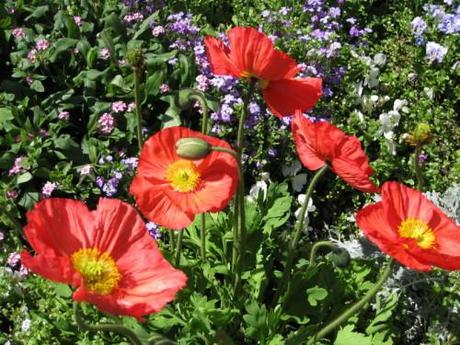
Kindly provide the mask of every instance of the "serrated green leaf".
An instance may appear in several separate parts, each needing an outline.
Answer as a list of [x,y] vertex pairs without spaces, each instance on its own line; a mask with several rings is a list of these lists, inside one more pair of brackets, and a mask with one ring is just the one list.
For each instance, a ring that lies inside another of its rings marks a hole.
[[372,338],[365,335],[357,332],[353,332],[354,326],[349,325],[339,330],[334,345],[372,345]]

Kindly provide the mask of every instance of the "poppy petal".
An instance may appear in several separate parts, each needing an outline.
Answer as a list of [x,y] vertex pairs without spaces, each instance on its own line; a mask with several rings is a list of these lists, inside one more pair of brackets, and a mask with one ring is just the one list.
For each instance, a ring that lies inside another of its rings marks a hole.
[[204,40],[205,45],[207,50],[208,59],[212,67],[212,72],[217,75],[230,75],[236,77],[240,76],[241,72],[233,63],[230,59],[230,49],[221,41],[211,36],[207,36]]
[[299,78],[295,79],[283,79],[270,81],[265,89],[263,89],[263,96],[271,112],[276,116],[280,118],[284,116],[293,115],[296,110],[307,111],[314,107],[321,96],[322,92],[322,80],[319,78]]

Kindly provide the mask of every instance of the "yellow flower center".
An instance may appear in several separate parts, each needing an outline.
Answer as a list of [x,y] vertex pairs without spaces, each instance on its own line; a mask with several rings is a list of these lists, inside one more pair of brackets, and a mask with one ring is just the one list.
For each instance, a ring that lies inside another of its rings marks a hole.
[[182,192],[190,192],[196,190],[201,180],[201,176],[196,166],[192,161],[186,160],[179,160],[169,165],[166,171],[165,179],[170,182],[171,186],[177,191]]
[[398,231],[400,236],[404,238],[410,238],[415,240],[418,246],[424,249],[429,249],[434,246],[436,241],[436,237],[432,229],[424,222],[418,219],[414,218],[408,218],[403,221],[399,226]]
[[262,79],[252,73],[247,71],[244,71],[240,73],[240,77],[249,79],[253,78],[257,79],[258,82],[261,89],[263,89],[267,88],[269,84],[269,80]]
[[108,252],[101,253],[97,248],[84,248],[77,251],[71,255],[71,262],[75,270],[79,272],[83,276],[85,288],[100,295],[106,295],[111,293],[117,286],[122,276],[115,262]]

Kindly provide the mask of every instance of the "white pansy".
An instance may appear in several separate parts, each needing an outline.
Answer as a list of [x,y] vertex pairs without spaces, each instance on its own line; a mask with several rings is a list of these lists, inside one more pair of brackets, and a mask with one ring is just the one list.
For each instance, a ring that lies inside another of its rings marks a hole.
[[294,160],[291,165],[288,166],[284,165],[282,167],[282,173],[284,177],[293,176],[295,176],[301,169],[301,164],[298,160]]
[[307,179],[307,174],[303,173],[302,173],[291,178],[292,188],[295,190],[293,191],[299,192],[303,189],[306,183]]
[[266,199],[268,186],[266,182],[262,180],[255,183],[251,188],[249,192],[249,196],[246,198],[250,201],[253,202],[257,201],[258,198],[260,193],[262,193],[262,197],[264,201]]
[[379,53],[375,55],[373,59],[374,64],[381,67],[385,65],[386,63],[386,55],[382,53]]

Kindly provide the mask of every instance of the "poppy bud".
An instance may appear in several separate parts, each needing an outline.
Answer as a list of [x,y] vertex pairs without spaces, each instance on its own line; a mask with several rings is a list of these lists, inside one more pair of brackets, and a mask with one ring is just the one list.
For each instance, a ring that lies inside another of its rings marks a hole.
[[333,262],[336,266],[340,268],[344,268],[348,266],[350,262],[350,256],[347,250],[343,248],[334,248],[332,255],[331,253],[331,258]]
[[132,48],[127,51],[126,58],[129,64],[133,67],[140,68],[142,67],[144,62],[144,58],[143,53],[141,48]]
[[187,159],[195,160],[203,158],[211,153],[212,147],[207,141],[197,138],[189,137],[191,138],[185,138],[179,139],[176,143],[176,152],[179,157]]
[[426,123],[419,123],[406,140],[410,145],[414,146],[418,146],[426,143],[429,141],[431,134],[431,130],[430,126]]

